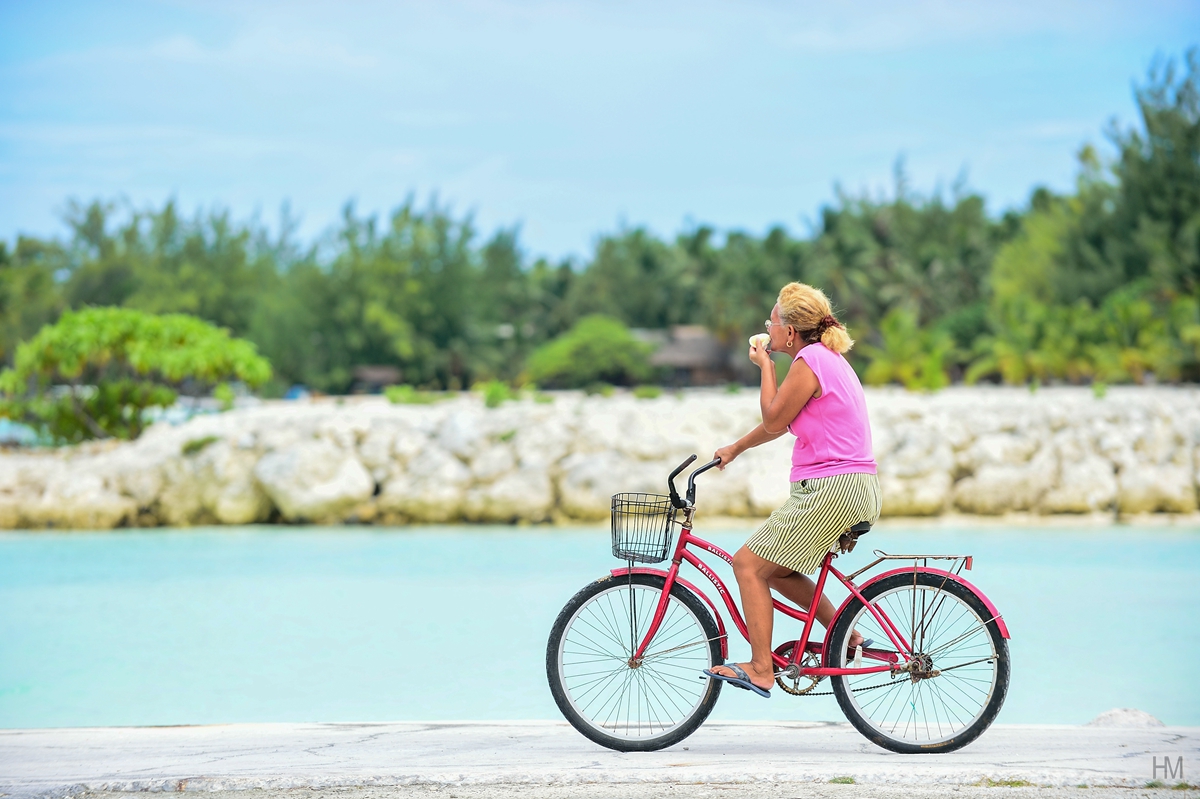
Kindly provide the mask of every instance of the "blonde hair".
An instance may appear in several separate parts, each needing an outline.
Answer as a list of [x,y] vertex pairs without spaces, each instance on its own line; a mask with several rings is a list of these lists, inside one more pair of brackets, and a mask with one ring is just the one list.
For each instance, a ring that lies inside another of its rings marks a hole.
[[850,350],[854,343],[845,328],[834,316],[830,302],[822,290],[806,284],[793,282],[784,286],[779,293],[777,301],[782,322],[794,327],[802,340],[811,344],[819,341],[832,351],[841,354]]

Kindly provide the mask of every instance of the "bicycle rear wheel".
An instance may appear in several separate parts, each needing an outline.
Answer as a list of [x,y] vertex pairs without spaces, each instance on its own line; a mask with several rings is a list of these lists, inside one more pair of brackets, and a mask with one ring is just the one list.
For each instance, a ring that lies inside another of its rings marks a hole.
[[[862,590],[863,597],[883,611],[914,649],[914,658],[921,662],[918,671],[890,676],[887,672],[832,677],[832,688],[846,717],[863,735],[881,747],[900,753],[946,752],[956,750],[975,740],[994,721],[1006,696],[1010,671],[1008,645],[986,605],[968,588],[939,574],[907,572],[889,577]],[[848,643],[853,629],[877,642],[871,649],[892,649],[887,634],[860,600],[854,597],[835,621],[830,632],[828,666],[848,668]],[[864,664],[875,664],[879,661],[864,660]]]
[[581,589],[560,612],[549,637],[546,659],[548,682],[562,715],[581,733],[596,743],[618,751],[653,751],[678,743],[697,729],[709,715],[719,696],[721,682],[703,676],[701,671],[722,663],[720,636],[711,614],[697,595],[678,584],[672,587],[664,619],[640,663],[631,666],[630,659],[649,627],[666,581],[661,576],[640,574],[629,577],[605,577]]

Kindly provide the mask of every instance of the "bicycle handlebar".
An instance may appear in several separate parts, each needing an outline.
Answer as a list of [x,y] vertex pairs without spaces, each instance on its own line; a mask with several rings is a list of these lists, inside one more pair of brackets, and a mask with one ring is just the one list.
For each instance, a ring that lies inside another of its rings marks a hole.
[[679,465],[675,470],[671,472],[668,478],[668,484],[670,491],[670,497],[672,505],[679,510],[687,507],[679,496],[674,485],[674,478],[689,465],[696,460],[697,456],[693,454]]
[[685,468],[696,460],[697,456],[693,454],[678,466],[668,477],[668,484],[670,492],[670,499],[673,506],[679,510],[694,505],[696,492],[695,479],[704,472],[720,464],[720,459],[716,459],[695,470],[689,475],[686,496],[686,502],[678,494],[674,484],[674,478],[680,474]]
[[688,481],[687,502],[689,506],[695,505],[695,495],[696,491],[695,480],[702,473],[721,464],[720,458],[713,460],[692,472]]

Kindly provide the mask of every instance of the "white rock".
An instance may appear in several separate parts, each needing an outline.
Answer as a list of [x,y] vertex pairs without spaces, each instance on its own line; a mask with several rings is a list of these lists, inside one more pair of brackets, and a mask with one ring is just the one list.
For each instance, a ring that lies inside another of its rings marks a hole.
[[642,492],[666,495],[667,491],[666,480],[670,470],[677,464],[649,463],[632,459],[615,452],[579,453],[567,457],[562,464],[562,475],[558,483],[561,510],[572,517],[580,519],[601,519],[610,515],[611,497],[615,493]]
[[975,472],[987,466],[1024,466],[1038,450],[1041,444],[1039,437],[1032,435],[1021,435],[1013,433],[990,433],[977,438],[971,445],[960,453],[958,459],[958,466],[968,472]]
[[179,445],[173,441],[163,443],[138,441],[136,445],[121,447],[104,456],[101,468],[111,484],[120,492],[133,499],[138,508],[152,506],[163,490],[163,467],[166,462],[179,456]]
[[[1034,508],[1046,490],[1056,482],[1058,475],[1057,457],[1049,448],[1044,448],[1026,464],[1014,464],[1010,462],[983,465],[975,474],[960,481],[954,489],[954,502],[959,509],[969,513],[988,514],[1000,514],[1010,511],[1022,511]],[[1014,449],[1005,450],[1004,456],[1006,460],[1020,450]]]
[[0,529],[17,529],[27,526],[22,509],[34,498],[15,495],[10,493],[0,494]]
[[541,468],[549,470],[565,457],[571,447],[574,434],[567,421],[557,414],[536,416],[528,420],[527,424],[517,427],[512,443],[513,449],[518,461],[523,468]]
[[349,411],[325,418],[317,426],[317,436],[328,440],[340,449],[345,450],[354,450],[370,431],[370,421],[360,412]]
[[370,475],[352,452],[344,450],[325,440],[309,440],[264,455],[254,468],[254,476],[286,520],[327,520],[338,519],[349,510],[372,496],[374,483]]
[[1119,708],[1105,711],[1084,726],[1095,727],[1120,728],[1150,728],[1165,727],[1164,723],[1148,713],[1137,709],[1127,708]]
[[[666,493],[665,474],[691,452],[704,464],[714,450],[745,434],[760,421],[756,391],[697,390],[646,401],[621,393],[609,399],[565,392],[546,405],[522,400],[486,410],[475,395],[429,405],[397,406],[375,398],[299,403],[270,402],[221,414],[199,416],[179,426],[156,422],[137,442],[96,444],[36,452],[0,453],[0,526],[103,526],[156,520],[165,524],[240,523],[265,520],[276,503],[288,519],[427,521],[540,519],[550,517],[604,518],[613,492]],[[913,394],[897,388],[869,389],[867,395],[887,515],[939,514],[951,507],[979,513],[1195,512],[1200,481],[1200,389],[1116,387],[1101,401],[1084,388],[1047,388],[1036,392],[1000,387],[953,388],[934,394]],[[741,455],[730,470],[700,478],[700,514],[768,514],[787,499],[791,435]],[[185,456],[185,445],[212,437],[215,441]]]
[[482,446],[480,451],[473,460],[470,468],[472,476],[476,481],[485,483],[492,482],[515,469],[516,463],[512,450],[507,444],[501,443]]
[[544,521],[549,519],[554,505],[554,489],[549,475],[545,469],[529,468],[507,474],[493,483],[468,490],[464,499],[464,515],[469,521],[506,523],[518,521]]
[[39,492],[43,489],[48,478],[61,468],[64,458],[56,454],[45,452],[30,453],[17,451],[0,455],[0,492],[8,492],[36,487]]
[[[927,427],[909,422],[898,426],[891,436],[894,450],[877,457],[882,498],[882,514],[889,516],[928,516],[940,514],[951,500],[953,483],[952,473],[956,470],[956,457],[948,439],[934,426]],[[947,427],[946,421],[938,420],[938,427]]]
[[376,419],[370,425],[363,435],[357,449],[360,460],[372,475],[375,482],[382,482],[391,471],[393,454],[397,436],[401,430],[400,426]]
[[254,470],[258,459],[254,453],[225,442],[217,442],[201,452],[198,457],[198,474],[201,480],[203,505],[220,524],[247,524],[265,521],[269,518],[272,507],[271,501],[256,478]]
[[1062,462],[1057,484],[1048,490],[1040,500],[1039,509],[1046,513],[1086,513],[1110,509],[1115,503],[1117,492],[1117,483],[1112,462],[1097,455],[1088,455],[1079,459]]
[[487,437],[486,427],[482,412],[474,409],[463,409],[451,413],[446,419],[437,435],[437,442],[442,449],[465,461],[469,461],[476,456]]
[[1182,464],[1125,466],[1119,475],[1117,504],[1121,513],[1130,514],[1160,511],[1183,513],[1195,512],[1197,508],[1196,487],[1195,477],[1192,469]]
[[749,512],[757,516],[766,516],[784,504],[790,495],[791,437],[785,437],[743,453],[728,467],[727,471],[736,471],[742,475],[744,483],[747,487],[747,503]]
[[35,501],[25,504],[21,514],[30,526],[75,529],[111,529],[129,520],[138,510],[133,500],[108,489],[99,474],[90,471],[85,458],[66,466],[51,477],[42,496]]
[[414,458],[404,470],[397,470],[384,482],[376,504],[381,512],[392,514],[399,514],[413,521],[428,522],[444,522],[457,520],[461,517],[466,488],[470,482],[470,472],[459,459],[434,444],[430,445]]
[[428,436],[415,429],[405,429],[397,433],[391,450],[392,458],[402,464],[407,464],[420,454],[431,442]]
[[181,458],[166,462],[162,468],[162,486],[153,505],[156,516],[165,524],[173,526],[185,526],[208,523],[214,521],[206,513],[202,484],[198,474],[199,470],[195,459]]
[[916,477],[903,478],[881,472],[879,478],[882,497],[882,516],[935,516],[944,511],[952,497],[953,482],[948,472],[940,471]]

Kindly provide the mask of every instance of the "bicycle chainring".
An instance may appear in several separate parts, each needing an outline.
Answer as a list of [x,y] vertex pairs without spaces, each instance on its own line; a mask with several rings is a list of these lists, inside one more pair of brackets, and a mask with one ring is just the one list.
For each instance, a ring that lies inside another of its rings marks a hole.
[[[823,678],[819,677],[803,676],[789,677],[786,672],[777,672],[775,679],[780,688],[788,694],[799,696],[805,695],[812,691],[820,682]],[[819,665],[817,654],[809,652],[805,654],[800,665],[806,667],[814,667]],[[786,644],[775,652],[785,659],[790,659],[794,648],[792,644]]]

